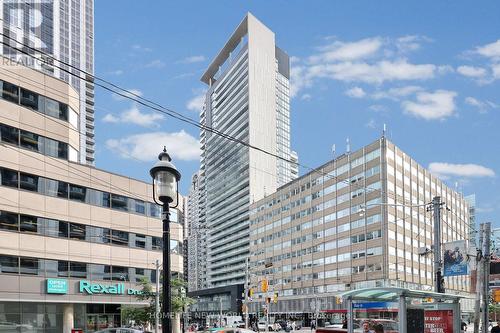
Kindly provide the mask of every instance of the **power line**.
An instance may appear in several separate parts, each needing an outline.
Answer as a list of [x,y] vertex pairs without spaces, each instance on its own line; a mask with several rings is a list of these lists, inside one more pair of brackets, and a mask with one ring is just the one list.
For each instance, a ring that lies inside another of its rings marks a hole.
[[[84,81],[95,84],[104,89],[120,96],[134,101],[146,107],[165,114],[204,130],[220,136],[231,141],[241,144],[245,146],[289,163],[295,164],[314,173],[318,173],[329,178],[336,179],[339,177],[328,174],[324,174],[317,168],[310,167],[302,163],[294,162],[276,154],[255,146],[203,124],[169,108],[167,108],[151,100],[145,98],[127,90],[113,83],[85,71],[72,65],[57,59],[51,55],[20,42],[13,38],[4,34],[0,34],[1,35],[31,50],[46,56],[53,60],[80,72],[94,79],[94,81],[90,79],[84,78],[62,67],[49,63],[47,59],[40,59],[29,53],[21,49],[15,47],[4,41],[0,42],[1,43],[36,60],[41,60],[48,65],[59,69]],[[96,83],[95,80],[103,82],[105,84]],[[105,86],[106,84],[112,87]],[[118,89],[118,92],[113,89]]]

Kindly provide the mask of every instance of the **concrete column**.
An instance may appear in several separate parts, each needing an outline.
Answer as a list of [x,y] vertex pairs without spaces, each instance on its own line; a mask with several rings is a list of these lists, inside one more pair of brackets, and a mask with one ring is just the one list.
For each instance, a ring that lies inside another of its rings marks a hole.
[[71,331],[74,327],[74,308],[73,304],[64,304],[63,309],[63,333],[71,333]]

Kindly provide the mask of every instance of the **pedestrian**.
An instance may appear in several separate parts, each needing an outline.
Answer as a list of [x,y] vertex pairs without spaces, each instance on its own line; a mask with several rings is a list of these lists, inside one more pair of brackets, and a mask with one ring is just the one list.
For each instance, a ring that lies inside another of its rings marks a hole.
[[364,323],[363,321],[363,331],[361,332],[366,333],[374,333],[374,331],[370,329],[370,325],[369,321],[365,321]]
[[497,326],[492,327],[492,328],[490,332],[491,333],[500,333],[500,327],[498,321],[496,325]]
[[464,320],[463,322],[462,320],[461,327],[461,332],[466,332],[467,330],[467,325]]
[[296,325],[295,321],[292,321],[291,327],[293,332],[294,330],[295,332]]

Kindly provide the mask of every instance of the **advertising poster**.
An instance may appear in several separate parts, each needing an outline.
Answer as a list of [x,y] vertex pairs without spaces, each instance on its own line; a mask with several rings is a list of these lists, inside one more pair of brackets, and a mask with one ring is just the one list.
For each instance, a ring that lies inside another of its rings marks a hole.
[[450,242],[444,244],[444,276],[449,276],[468,275],[468,265],[467,258],[466,243],[464,239],[459,241]]
[[426,310],[424,318],[424,333],[453,333],[453,310]]

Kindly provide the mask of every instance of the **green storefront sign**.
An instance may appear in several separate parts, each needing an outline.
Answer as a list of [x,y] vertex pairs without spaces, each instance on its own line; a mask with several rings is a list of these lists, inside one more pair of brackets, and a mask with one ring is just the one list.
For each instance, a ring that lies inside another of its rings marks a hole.
[[79,293],[86,293],[91,295],[96,294],[105,294],[126,295],[124,294],[131,295],[140,295],[142,291],[131,288],[126,289],[124,283],[119,283],[110,285],[106,285],[97,283],[92,283],[88,281],[82,280],[79,283]]
[[[125,295],[138,295],[142,293],[141,291],[136,289],[130,288],[125,288],[125,283],[118,283],[109,285],[105,284],[96,283],[92,283],[89,281],[84,280],[80,280],[79,285],[78,292],[91,295],[98,294]],[[46,279],[46,290],[48,294],[68,294],[68,281],[64,279]]]
[[46,284],[47,293],[50,294],[67,294],[68,290],[68,285],[67,280],[63,279],[47,279]]

